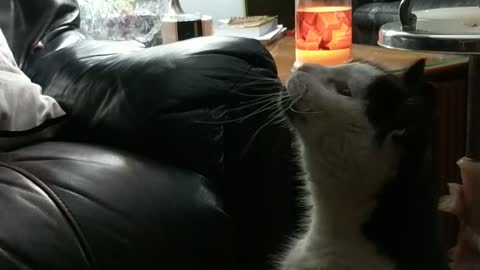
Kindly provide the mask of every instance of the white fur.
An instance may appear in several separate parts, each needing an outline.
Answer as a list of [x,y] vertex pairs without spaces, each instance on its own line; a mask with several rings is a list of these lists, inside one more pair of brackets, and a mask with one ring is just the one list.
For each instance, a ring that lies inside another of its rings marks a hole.
[[[393,270],[394,266],[387,258],[378,253],[375,247],[361,232],[362,227],[375,207],[375,194],[383,185],[386,178],[395,173],[397,152],[389,136],[384,144],[380,146],[374,142],[374,131],[365,114],[365,102],[357,97],[362,96],[362,91],[370,81],[383,73],[367,64],[356,63],[333,69],[316,68],[298,72],[289,81],[287,88],[290,93],[301,96],[294,108],[298,114],[291,121],[297,134],[301,165],[304,169],[307,195],[311,208],[304,231],[293,242],[286,255],[280,263],[280,269],[285,270]],[[358,78],[344,78],[354,93],[353,97],[340,96],[329,82],[333,76],[350,73],[362,75]]]

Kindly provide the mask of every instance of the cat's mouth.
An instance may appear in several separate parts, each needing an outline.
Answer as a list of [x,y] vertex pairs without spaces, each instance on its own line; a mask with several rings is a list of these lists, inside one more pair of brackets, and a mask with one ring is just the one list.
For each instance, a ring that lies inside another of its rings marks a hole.
[[289,103],[287,108],[287,102],[283,103],[283,107],[289,116],[316,113],[320,108],[318,106],[324,102],[318,102],[314,99],[320,98],[320,95],[314,91],[324,91],[337,94],[341,96],[352,97],[352,92],[347,85],[339,83],[334,84],[332,83],[324,83],[320,80],[316,80],[315,77],[306,70],[299,69],[293,73],[292,77],[288,80],[286,86],[287,90],[282,99],[288,99]]
[[291,97],[290,93],[286,90],[282,92],[278,101],[278,105],[280,110],[284,113],[285,113],[288,118],[292,118],[294,116],[295,112],[295,104],[293,99],[292,101],[292,95]]
[[303,105],[305,99],[308,92],[308,86],[307,80],[305,80],[304,76],[297,71],[288,81],[286,86],[287,90],[282,97],[283,101],[282,100],[283,107],[288,116],[291,117],[302,112],[306,112],[310,110],[307,107]]
[[[308,65],[304,65],[295,69],[294,73],[288,83],[292,82],[293,87],[289,87],[287,83],[287,89],[299,92],[299,88],[294,86],[301,85],[300,94],[303,96],[308,89],[307,82],[310,81],[310,82],[315,81],[314,84],[318,84],[319,88],[334,92],[338,94],[343,96],[352,97],[352,92],[345,81],[341,80],[331,79],[322,80],[315,77],[315,74],[312,74],[314,66]],[[323,67],[324,70],[327,70],[328,68]],[[321,66],[317,66],[318,69]]]

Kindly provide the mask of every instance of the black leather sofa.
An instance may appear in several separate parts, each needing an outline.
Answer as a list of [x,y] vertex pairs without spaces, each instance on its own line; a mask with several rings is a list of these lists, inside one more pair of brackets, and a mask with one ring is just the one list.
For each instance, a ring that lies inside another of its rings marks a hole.
[[[363,44],[376,45],[378,40],[378,31],[381,26],[386,23],[398,20],[398,8],[401,1],[389,0],[352,0],[353,10],[354,34],[353,32],[354,43]],[[431,8],[462,6],[474,6],[480,4],[479,0],[412,0],[414,10],[421,10]]]
[[254,103],[262,95],[279,93],[284,88],[277,77],[275,64],[267,50],[256,41],[230,38],[200,38],[174,44],[145,49],[135,43],[85,40],[79,32],[79,13],[76,0],[10,0],[10,5],[3,5],[0,14],[8,14],[9,18],[0,21],[17,60],[26,74],[43,87],[45,94],[55,97],[70,115],[55,138],[30,144],[0,154],[0,270],[33,269],[37,270],[206,269],[265,269],[297,224],[299,209],[296,205],[297,169],[293,163],[288,129],[271,124],[265,125],[275,111],[264,103]]

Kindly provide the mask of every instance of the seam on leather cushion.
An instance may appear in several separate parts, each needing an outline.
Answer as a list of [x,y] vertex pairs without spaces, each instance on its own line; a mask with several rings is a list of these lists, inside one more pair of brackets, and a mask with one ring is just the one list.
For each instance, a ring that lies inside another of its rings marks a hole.
[[42,124],[42,125],[26,131],[0,131],[0,151],[10,151],[17,148],[29,145],[33,143],[37,143],[42,142],[55,137],[56,135],[60,133],[62,129],[67,122],[68,116],[66,115],[61,117],[53,119],[48,120]]
[[51,119],[48,119],[39,125],[27,130],[17,131],[0,130],[0,137],[6,137],[10,138],[21,137],[29,136],[36,133],[40,133],[45,130],[52,126],[54,126],[62,122],[69,117],[67,116],[69,115],[64,115],[59,117]]
[[77,238],[79,245],[80,246],[87,263],[90,269],[95,269],[93,256],[86,239],[82,232],[79,224],[71,212],[68,208],[58,196],[45,184],[38,178],[26,170],[1,161],[0,162],[0,166],[10,169],[22,175],[36,185],[45,192],[50,199],[58,208],[61,213],[62,213],[68,224],[70,224],[73,232]]

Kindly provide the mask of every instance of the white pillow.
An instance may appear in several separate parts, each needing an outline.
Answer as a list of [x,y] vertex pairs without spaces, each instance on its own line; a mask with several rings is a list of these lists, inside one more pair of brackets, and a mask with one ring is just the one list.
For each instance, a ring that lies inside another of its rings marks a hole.
[[51,119],[57,118],[66,115],[64,111],[54,99],[48,96],[42,95],[42,90],[40,86],[32,82],[18,67],[1,29],[0,30],[0,131],[25,131],[36,127]]

